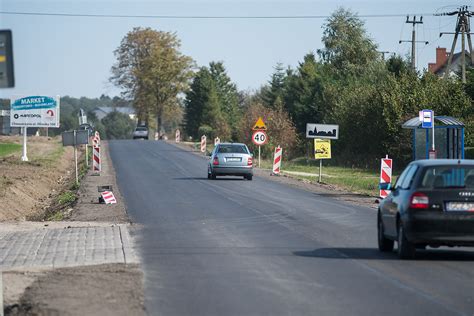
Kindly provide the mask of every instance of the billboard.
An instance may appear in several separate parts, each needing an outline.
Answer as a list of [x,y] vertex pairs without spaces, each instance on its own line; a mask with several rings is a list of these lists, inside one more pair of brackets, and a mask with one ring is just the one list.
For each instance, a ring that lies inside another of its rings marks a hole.
[[60,101],[60,96],[28,96],[26,97],[16,97],[11,101],[10,118],[10,125],[13,127],[59,127]]

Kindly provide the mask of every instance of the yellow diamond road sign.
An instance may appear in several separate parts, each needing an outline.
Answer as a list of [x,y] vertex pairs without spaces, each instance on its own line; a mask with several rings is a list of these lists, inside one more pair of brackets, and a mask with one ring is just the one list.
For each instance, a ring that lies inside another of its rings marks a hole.
[[267,130],[267,128],[264,122],[260,116],[259,118],[255,124],[252,130]]
[[331,144],[330,139],[314,139],[315,157],[315,159],[331,159]]

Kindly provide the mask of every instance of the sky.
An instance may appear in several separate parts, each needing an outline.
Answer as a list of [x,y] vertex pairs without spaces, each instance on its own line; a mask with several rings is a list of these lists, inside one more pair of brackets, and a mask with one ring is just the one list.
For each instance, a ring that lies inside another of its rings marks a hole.
[[[0,90],[0,97],[7,98],[16,95],[60,95],[98,97],[102,94],[113,96],[120,94],[120,90],[109,82],[110,70],[116,59],[113,53],[124,36],[135,27],[149,27],[157,30],[175,32],[181,41],[181,51],[195,60],[197,66],[207,65],[212,61],[223,61],[230,77],[236,83],[239,90],[255,90],[268,82],[276,64],[281,63],[286,66],[296,67],[305,54],[322,48],[321,40],[325,19],[194,19],[172,18],[112,18],[18,15],[0,14],[0,29],[12,29],[14,57],[15,88]],[[428,45],[418,44],[416,58],[419,71],[427,67],[428,62],[435,62],[435,47],[451,47],[452,35],[438,36],[441,31],[454,32],[456,17],[432,16],[436,13],[453,10],[462,5],[469,5],[471,1],[429,0],[311,0],[279,1],[257,0],[248,1],[224,0],[215,1],[183,0],[174,1],[150,0],[125,1],[105,0],[86,1],[76,0],[0,0],[0,12],[26,12],[117,15],[204,16],[268,16],[309,15],[328,16],[339,7],[347,8],[361,15],[404,15],[393,17],[363,17],[368,34],[378,45],[380,51],[388,51],[405,56],[411,52],[410,43],[399,44],[399,40],[411,40],[412,26],[405,23],[405,15],[422,14],[424,23],[416,27],[418,40],[429,41]],[[461,51],[458,44],[456,51]]]

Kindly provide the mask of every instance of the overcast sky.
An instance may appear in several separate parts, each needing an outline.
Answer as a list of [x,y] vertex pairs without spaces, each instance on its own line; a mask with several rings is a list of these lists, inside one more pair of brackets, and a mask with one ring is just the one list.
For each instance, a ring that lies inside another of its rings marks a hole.
[[[230,76],[240,90],[256,89],[268,81],[274,67],[278,62],[295,67],[305,54],[322,47],[321,40],[324,19],[190,19],[122,18],[67,17],[51,16],[9,15],[0,13],[0,28],[13,30],[16,88],[0,90],[0,96],[8,98],[12,95],[61,95],[97,97],[102,94],[117,95],[121,92],[108,82],[111,67],[115,60],[113,53],[126,33],[134,27],[150,27],[157,30],[176,32],[182,43],[182,52],[192,57],[199,66],[206,65],[211,61],[223,61]],[[417,39],[429,41],[429,45],[418,44],[417,65],[419,69],[427,68],[427,63],[435,60],[435,47],[451,47],[452,35],[439,37],[439,31],[454,31],[456,19],[452,17],[438,17],[429,14],[454,9],[471,1],[407,0],[390,1],[372,0],[328,0],[271,1],[263,0],[241,1],[230,0],[208,1],[191,0],[173,1],[124,1],[102,0],[90,1],[70,0],[54,1],[34,0],[0,0],[0,12],[29,12],[85,14],[209,16],[222,16],[329,15],[340,6],[351,9],[361,15],[407,14],[424,13],[424,24],[417,27]],[[405,24],[405,17],[366,17],[365,21],[368,32],[382,50],[407,55],[410,51],[410,43],[398,44],[399,39],[411,39],[411,25]]]

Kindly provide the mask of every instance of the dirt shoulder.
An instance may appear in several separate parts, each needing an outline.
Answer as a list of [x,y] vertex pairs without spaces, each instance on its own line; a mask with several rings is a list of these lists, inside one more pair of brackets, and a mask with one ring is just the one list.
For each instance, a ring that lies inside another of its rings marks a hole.
[[[144,315],[143,274],[138,263],[112,263],[105,264],[47,269],[26,268],[3,271],[3,283],[5,315]],[[38,201],[27,204],[21,202],[17,212],[9,212],[12,216],[2,218],[17,220],[1,224],[8,231],[18,231],[40,229],[54,229],[75,226],[86,227],[90,225],[108,227],[129,222],[124,201],[118,189],[115,178],[115,172],[108,151],[107,142],[101,142],[102,171],[98,177],[88,170],[77,192],[78,198],[65,215],[65,221],[47,222],[29,222],[21,220],[36,213],[40,213],[52,203],[55,195],[44,193],[50,190],[60,191],[66,189],[69,182],[67,178],[73,171],[69,169],[71,160],[64,158],[64,169],[52,170],[43,165],[35,166],[19,165],[10,161],[10,156],[1,164],[2,172],[14,183],[7,186],[8,193],[3,198],[7,203],[16,204],[21,195],[12,195],[13,190],[32,173],[34,175],[31,186],[41,186],[45,183],[51,183],[50,187],[45,188],[42,195],[38,193],[38,199],[43,199],[42,204]],[[99,204],[97,185],[112,185],[117,204],[111,205]],[[9,164],[15,167],[7,173],[3,167]],[[69,157],[67,150],[64,157]],[[29,196],[33,201],[36,196]],[[18,216],[19,211],[22,215]]]
[[[21,151],[4,157],[0,157],[0,221],[23,220],[36,216],[48,208],[58,194],[70,181],[74,174],[74,157],[72,147],[63,147],[58,137],[53,138],[30,136],[28,139],[27,144],[29,162],[21,162]],[[21,144],[21,137],[17,136],[0,136],[0,143],[14,143]]]
[[[278,176],[271,175],[271,170],[254,168],[254,174],[265,179],[277,182],[314,193],[320,196],[330,197],[344,202],[361,206],[377,209],[378,204],[376,202],[376,198],[369,196],[351,192],[335,185],[331,185],[307,180],[302,180],[290,175],[286,174]],[[193,146],[182,143],[176,143],[172,141],[166,141],[170,144],[202,156],[201,152],[195,150]]]

